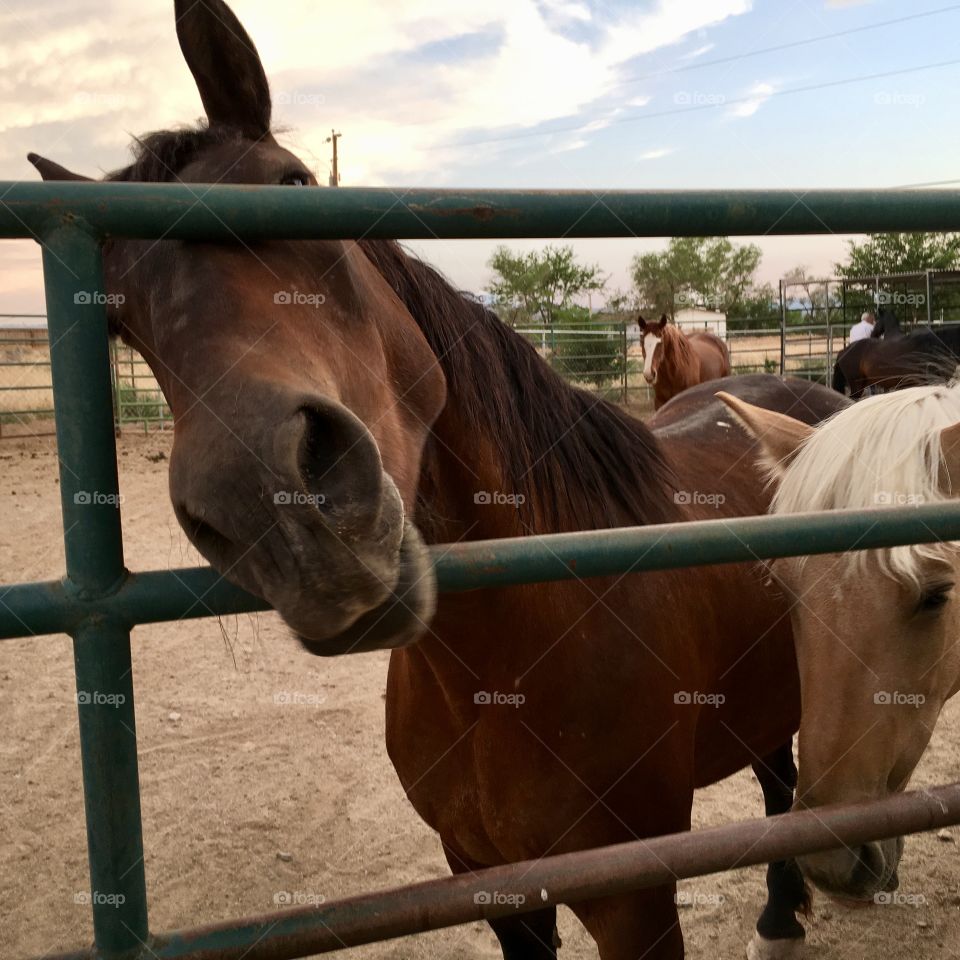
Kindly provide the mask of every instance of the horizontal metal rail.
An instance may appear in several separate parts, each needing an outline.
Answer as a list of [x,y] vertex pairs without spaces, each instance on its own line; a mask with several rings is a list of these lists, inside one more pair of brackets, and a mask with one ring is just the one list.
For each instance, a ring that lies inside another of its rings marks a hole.
[[[303,908],[295,908],[241,920],[151,936],[137,956],[157,960],[288,960],[476,921],[521,913],[560,903],[570,903],[673,883],[677,880],[778,861],[843,845],[854,848],[864,843],[934,829],[960,823],[960,783],[928,790],[902,794],[869,803],[827,807],[543,858]],[[45,960],[95,960],[97,953],[92,949],[51,957]]]
[[293,239],[398,238],[403,239],[643,237],[722,235],[771,235],[960,230],[960,190],[712,190],[652,191],[452,190],[385,188],[292,189],[288,187],[182,184],[0,182],[0,238],[43,237],[58,226],[74,225],[98,237],[114,236],[203,240],[207,241],[262,238]]
[[[448,544],[432,548],[439,589],[446,592],[615,575],[732,562],[748,562],[785,556],[843,552],[925,542],[960,540],[960,502],[903,507],[724,519]],[[108,595],[88,600],[62,581],[13,585],[0,590],[0,639],[71,631],[90,618],[106,618],[129,625],[268,610],[266,602],[229,583],[210,567],[132,573]]]

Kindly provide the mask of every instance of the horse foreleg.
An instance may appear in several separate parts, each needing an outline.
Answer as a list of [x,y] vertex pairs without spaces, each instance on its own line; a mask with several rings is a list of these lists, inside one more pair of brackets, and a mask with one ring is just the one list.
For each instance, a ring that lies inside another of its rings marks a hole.
[[[487,920],[499,942],[504,960],[557,960],[557,948],[561,945],[556,922],[556,908],[552,906],[534,911]],[[451,870],[455,875],[483,869],[481,865],[477,864],[458,854],[444,843],[443,850]]]
[[[798,866],[793,859],[768,864],[766,880],[768,899],[757,923],[756,934],[747,949],[748,960],[789,960],[800,955],[804,943],[805,931],[795,915],[799,912],[806,914],[809,909],[810,895]],[[766,815],[770,816],[788,812],[792,806],[797,779],[791,740],[752,766],[763,791]]]
[[513,916],[508,916],[488,921],[499,941],[504,960],[556,960],[560,939],[557,932],[555,907],[551,907]]
[[573,910],[597,943],[600,960],[684,960],[684,945],[676,903],[676,886],[672,885],[639,891],[595,901],[571,904]]

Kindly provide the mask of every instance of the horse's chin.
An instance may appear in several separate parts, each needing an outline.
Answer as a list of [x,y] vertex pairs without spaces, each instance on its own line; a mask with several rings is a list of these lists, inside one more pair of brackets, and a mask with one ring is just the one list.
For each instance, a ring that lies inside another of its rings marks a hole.
[[401,647],[414,643],[428,628],[436,608],[436,582],[431,553],[414,525],[407,521],[400,552],[398,580],[390,596],[377,606],[360,615],[350,626],[334,635],[325,635],[321,624],[298,624],[288,616],[283,616],[308,652],[318,656],[332,656]]

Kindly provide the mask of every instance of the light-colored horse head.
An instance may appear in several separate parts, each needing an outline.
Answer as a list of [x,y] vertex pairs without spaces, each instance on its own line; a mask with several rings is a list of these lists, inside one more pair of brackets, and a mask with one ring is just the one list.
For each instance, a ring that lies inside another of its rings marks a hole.
[[[960,597],[960,551],[957,544],[926,544],[840,554],[782,559],[772,565],[772,574],[790,598],[802,697],[797,805],[801,808],[879,798],[904,789],[929,741],[942,706],[960,688]],[[719,394],[758,442],[764,464],[777,488],[770,511],[778,514],[946,501],[960,496],[960,385],[919,387],[869,398],[843,410],[815,429],[786,416],[755,407],[729,395]],[[849,899],[868,900],[895,887],[903,840],[896,839],[800,857],[799,863],[807,877],[826,892]]]

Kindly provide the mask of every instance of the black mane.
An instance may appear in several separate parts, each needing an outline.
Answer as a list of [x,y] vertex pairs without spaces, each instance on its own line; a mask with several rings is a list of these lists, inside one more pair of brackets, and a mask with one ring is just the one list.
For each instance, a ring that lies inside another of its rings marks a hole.
[[181,170],[204,150],[212,146],[233,142],[240,142],[245,138],[239,129],[225,125],[209,126],[202,124],[196,127],[167,131],[157,131],[134,139],[134,162],[128,166],[108,174],[105,179],[109,181],[159,183],[176,181]]
[[[532,344],[480,304],[456,291],[436,270],[404,252],[395,241],[360,241],[361,248],[408,308],[423,331],[446,376],[449,394],[465,421],[464,428],[494,441],[513,491],[527,493],[528,507],[535,500],[539,513],[557,530],[590,529],[661,522],[674,518],[667,490],[674,486],[674,477],[651,430],[616,406],[569,384],[538,355]],[[524,519],[534,529],[534,515]]]

